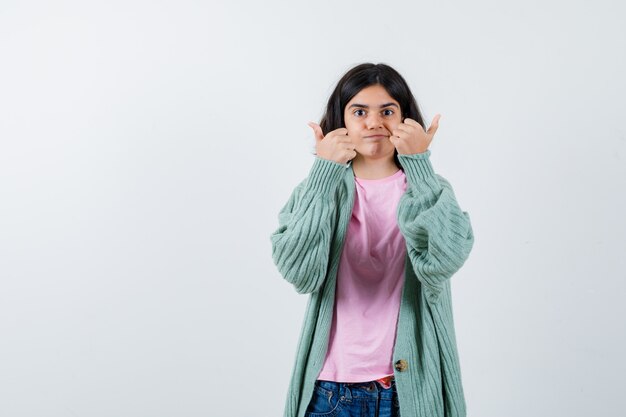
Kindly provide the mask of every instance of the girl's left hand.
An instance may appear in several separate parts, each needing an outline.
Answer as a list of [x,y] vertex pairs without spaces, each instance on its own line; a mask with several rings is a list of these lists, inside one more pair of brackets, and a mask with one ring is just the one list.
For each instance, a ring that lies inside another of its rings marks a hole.
[[389,139],[393,143],[399,154],[413,154],[425,152],[428,148],[438,127],[441,115],[437,114],[434,118],[428,131],[424,131],[423,127],[415,120],[408,118],[404,119],[404,122],[399,125],[393,131]]

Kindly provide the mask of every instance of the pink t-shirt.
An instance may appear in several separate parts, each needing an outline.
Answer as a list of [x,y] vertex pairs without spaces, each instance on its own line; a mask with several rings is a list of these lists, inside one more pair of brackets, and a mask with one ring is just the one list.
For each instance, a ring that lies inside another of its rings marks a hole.
[[401,169],[394,174],[384,178],[372,180],[355,178],[356,188],[354,207],[348,227],[338,270],[333,317],[327,354],[318,379],[339,382],[366,382],[393,374],[392,357],[402,290],[404,282],[406,248],[404,238],[398,229],[396,212],[399,200],[406,190],[406,176]]

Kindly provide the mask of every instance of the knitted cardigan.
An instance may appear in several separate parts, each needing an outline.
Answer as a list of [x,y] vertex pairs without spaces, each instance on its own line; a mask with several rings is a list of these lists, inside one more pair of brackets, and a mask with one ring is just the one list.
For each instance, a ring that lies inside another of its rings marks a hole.
[[[404,282],[392,359],[401,416],[406,417],[461,417],[467,415],[455,336],[449,279],[464,264],[472,248],[474,239],[469,214],[461,210],[449,182],[434,172],[427,152],[408,155],[399,154],[398,158],[407,178],[407,189],[398,203],[397,218],[399,229],[405,238],[407,251]],[[313,394],[314,384],[323,364],[328,344],[334,304],[337,272],[345,236],[354,203],[355,183],[352,166],[316,157],[308,176],[297,185],[278,216],[279,226],[271,235],[272,257],[282,277],[294,286],[298,293],[309,295],[285,405],[284,417],[303,417]]]

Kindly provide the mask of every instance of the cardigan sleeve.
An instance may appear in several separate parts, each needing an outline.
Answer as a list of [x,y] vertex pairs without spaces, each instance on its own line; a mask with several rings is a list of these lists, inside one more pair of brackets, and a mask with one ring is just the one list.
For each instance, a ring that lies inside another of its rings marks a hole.
[[348,166],[324,159],[316,157],[308,177],[295,188],[287,202],[280,211],[278,217],[279,227],[271,234],[272,254],[273,260],[284,279],[293,285],[298,293],[311,293],[320,289],[326,276],[332,236],[336,219],[336,191]]
[[408,255],[416,275],[424,287],[428,303],[437,303],[445,282],[464,264],[473,246],[474,238],[469,215],[459,207],[452,188],[447,180],[434,172],[429,158],[430,150],[426,152],[408,155],[399,154],[398,158],[405,171],[407,179],[407,188],[398,205],[398,225],[406,240]]

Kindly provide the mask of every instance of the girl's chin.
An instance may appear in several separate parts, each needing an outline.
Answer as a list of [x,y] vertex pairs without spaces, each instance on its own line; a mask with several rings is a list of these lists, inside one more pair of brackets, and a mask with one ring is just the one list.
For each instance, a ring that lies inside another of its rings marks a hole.
[[393,158],[395,148],[384,148],[381,146],[362,146],[355,150],[358,154],[369,157],[373,157],[380,158],[388,157]]

